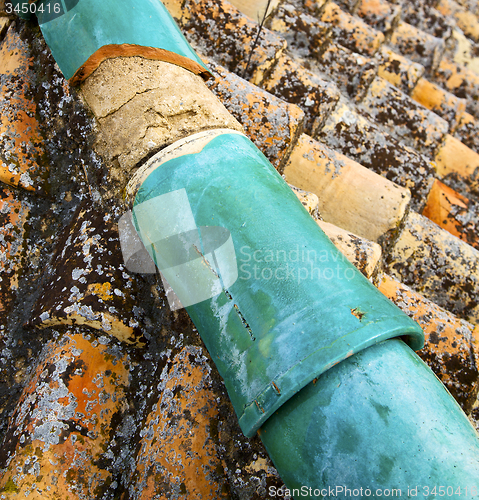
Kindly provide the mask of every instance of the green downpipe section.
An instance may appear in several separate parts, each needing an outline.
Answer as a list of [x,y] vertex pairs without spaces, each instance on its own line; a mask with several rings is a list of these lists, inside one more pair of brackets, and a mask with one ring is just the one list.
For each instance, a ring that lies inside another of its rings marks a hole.
[[[161,270],[163,261],[174,261],[178,251],[166,256],[154,248],[158,239],[157,224],[158,210],[150,209],[139,224],[138,208],[173,192],[185,190],[196,225],[224,227],[231,233],[238,264],[238,279],[224,292],[187,308],[222,376],[244,433],[250,438],[268,418],[292,396],[315,378],[354,353],[385,339],[401,336],[416,350],[423,346],[423,334],[419,326],[381,294],[332,244],[281,177],[254,144],[241,134],[218,132],[199,152],[170,159],[161,152],[149,162],[149,173],[136,194],[133,212],[137,227],[145,245]],[[176,218],[180,219],[186,207],[179,207]],[[190,147],[195,147],[194,135],[190,140]]]
[[442,384],[416,354],[400,340],[392,339],[364,350],[332,368],[285,403],[261,428],[260,436],[279,473],[295,498],[374,498],[380,497],[429,499],[448,498],[479,499],[479,441],[472,425]]
[[[156,242],[165,213],[151,210],[145,218],[141,208],[165,196],[185,190],[189,207],[178,207],[178,220],[190,209],[197,226],[225,227],[232,235],[239,267],[238,279],[222,293],[187,308],[223,378],[244,433],[251,437],[257,430],[289,492],[267,491],[271,498],[290,494],[295,498],[357,498],[387,496],[406,498],[478,498],[479,438],[464,413],[434,374],[411,349],[420,349],[423,339],[420,328],[389,301],[338,252],[264,156],[241,134],[217,131],[207,141],[201,133],[168,148],[151,159],[133,185],[140,186],[135,197],[133,213],[139,235],[161,269],[165,262],[178,263],[177,256],[161,252],[167,248]],[[290,278],[277,279],[275,271],[289,266]],[[313,280],[300,269],[319,269]]]
[[[193,60],[208,71],[204,64],[186,40],[168,11],[159,0],[46,0],[35,3],[35,10],[42,33],[57,63],[66,79],[70,79],[75,73],[97,50],[106,45],[117,44],[130,44],[163,49],[187,58]],[[25,5],[32,9],[26,1],[13,0],[20,8]]]

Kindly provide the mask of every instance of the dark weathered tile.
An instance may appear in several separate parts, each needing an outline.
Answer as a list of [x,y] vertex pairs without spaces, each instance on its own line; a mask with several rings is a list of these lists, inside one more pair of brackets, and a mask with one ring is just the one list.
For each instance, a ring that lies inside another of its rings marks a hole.
[[294,59],[288,56],[282,56],[273,70],[261,84],[264,89],[289,103],[298,105],[305,113],[304,127],[306,132],[313,135],[319,130],[338,102],[340,97],[340,92],[337,86],[333,83],[326,81],[307,69]]
[[463,320],[459,319],[449,312],[439,307],[434,303],[400,282],[385,274],[379,281],[378,289],[383,293],[423,328],[425,335],[425,347],[417,352],[441,380],[465,411],[470,410],[477,390],[478,378],[478,356],[477,347],[474,342],[477,336],[473,325]]

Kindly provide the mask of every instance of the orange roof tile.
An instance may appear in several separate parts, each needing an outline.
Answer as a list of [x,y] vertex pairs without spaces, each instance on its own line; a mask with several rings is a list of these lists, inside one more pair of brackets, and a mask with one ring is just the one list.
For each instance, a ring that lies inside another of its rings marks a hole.
[[32,67],[32,58],[27,44],[20,39],[14,31],[9,30],[0,49],[0,141],[0,181],[13,186],[18,186],[31,191],[38,191],[44,187],[46,174],[48,170],[44,157],[43,140],[40,133],[36,115],[36,106],[30,96],[33,76]]

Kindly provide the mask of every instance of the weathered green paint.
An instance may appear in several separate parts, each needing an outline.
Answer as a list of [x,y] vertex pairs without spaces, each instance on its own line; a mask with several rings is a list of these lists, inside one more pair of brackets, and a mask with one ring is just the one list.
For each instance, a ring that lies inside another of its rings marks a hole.
[[[294,498],[323,498],[315,490],[327,489],[324,497],[341,499],[384,496],[406,498],[438,499],[441,495],[445,498],[479,498],[479,439],[473,427],[458,405],[431,371],[411,349],[398,339],[391,339],[364,350],[332,368],[285,403],[261,428],[260,436],[281,477],[290,489],[305,487],[306,494],[292,494]],[[392,493],[392,489],[401,490],[401,494]]]
[[[36,12],[41,30],[50,49],[65,78],[70,79],[89,57],[103,46],[129,44],[163,49],[192,60],[207,70],[203,63],[188,43],[169,13],[159,0],[122,0],[120,4],[113,0],[104,0],[100,2],[93,0],[43,0],[36,3]],[[14,0],[14,3],[21,5],[29,3],[24,1]]]
[[[134,207],[162,195],[185,189],[196,226],[220,226],[230,231],[235,248],[239,274],[237,281],[224,292],[187,308],[224,380],[244,434],[251,436],[287,400],[315,378],[354,353],[385,339],[398,336],[405,338],[415,350],[423,345],[423,335],[420,327],[389,301],[341,254],[320,229],[285,182],[259,150],[242,134],[217,131],[210,134],[209,141],[198,152],[200,141],[205,141],[203,133],[178,146],[185,152],[175,158],[175,145],[150,160],[145,169],[144,180],[135,197]],[[176,255],[156,256],[151,245],[158,236],[155,228],[163,214],[154,210],[138,229],[154,258],[175,259]],[[180,209],[178,219],[185,216]]]

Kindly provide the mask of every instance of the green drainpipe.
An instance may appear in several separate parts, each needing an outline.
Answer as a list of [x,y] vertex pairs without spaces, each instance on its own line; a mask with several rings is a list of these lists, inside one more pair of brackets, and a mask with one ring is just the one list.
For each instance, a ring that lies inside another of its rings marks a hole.
[[141,55],[148,58],[147,47],[151,57],[177,64],[205,77],[209,76],[209,71],[188,43],[164,5],[159,0],[123,0],[116,2],[112,1],[80,0],[46,0],[30,3],[24,0],[12,0],[14,11],[25,18],[30,18],[30,12],[35,12],[44,37],[65,78],[74,83],[89,76],[101,61],[109,57],[125,55]]
[[[258,431],[278,471],[295,498],[360,498],[364,496],[400,496],[404,498],[478,498],[479,440],[470,422],[436,377],[412,351],[422,348],[424,336],[419,326],[397,308],[352,266],[326,237],[269,162],[245,136],[227,129],[200,133],[165,148],[139,169],[128,188],[133,201],[132,219],[141,240],[183,306],[187,308],[223,378],[243,431],[249,438]],[[121,2],[81,0],[62,3],[64,14],[50,19],[38,14],[40,26],[56,60],[67,79],[83,78],[102,58],[128,54],[121,47],[148,47],[161,50],[176,63],[205,76],[207,71],[158,0],[125,0]],[[55,4],[52,0],[37,2],[37,13],[42,6]],[[280,496],[285,492],[269,491],[270,496]]]
[[[355,498],[384,495],[416,497],[436,498],[441,487],[453,497],[478,498],[479,440],[474,428],[442,384],[413,351],[423,346],[423,334],[417,324],[384,297],[330,242],[263,154],[244,135],[224,129],[197,134],[170,146],[151,158],[130,181],[129,192],[134,198],[132,219],[145,246],[189,313],[224,380],[244,434],[250,438],[258,431],[277,469],[295,498]],[[239,269],[235,277],[229,254],[225,254],[230,234]],[[187,285],[194,280],[210,292],[210,298],[199,301],[198,291]],[[228,232],[211,238],[213,228],[226,228]]]

